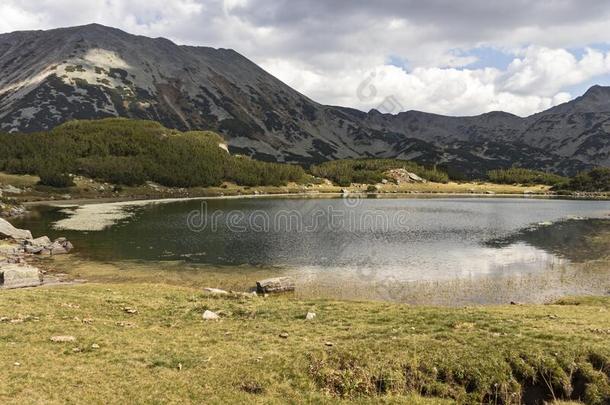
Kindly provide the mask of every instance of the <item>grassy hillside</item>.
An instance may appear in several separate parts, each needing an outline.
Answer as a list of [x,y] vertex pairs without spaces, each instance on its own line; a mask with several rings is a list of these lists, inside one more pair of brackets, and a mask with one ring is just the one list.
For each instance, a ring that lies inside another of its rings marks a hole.
[[220,148],[219,144],[225,142],[216,133],[195,131],[183,132],[168,129],[155,122],[123,119],[107,119],[94,121],[75,121],[64,124],[47,133],[21,134],[0,134],[0,170],[12,173],[40,175],[42,184],[58,187],[72,186],[68,173],[77,174],[117,184],[137,185],[149,180],[170,187],[218,186],[224,179],[248,186],[259,185],[283,185],[290,181],[299,181],[306,175],[300,166],[265,163],[241,157],[233,157]]
[[[73,401],[109,403],[187,403],[402,403],[425,404],[531,403],[535,400],[576,399],[588,404],[607,404],[610,399],[610,347],[607,343],[610,330],[610,298],[567,299],[556,305],[533,305],[451,308],[416,307],[382,303],[366,303],[295,299],[289,296],[248,298],[238,296],[210,297],[195,289],[161,284],[94,284],[56,288],[3,291],[0,305],[0,403],[63,403]],[[220,321],[204,321],[201,315],[207,309],[220,313]],[[51,336],[72,335],[74,342],[53,343]],[[318,314],[314,321],[304,321],[308,310]]]

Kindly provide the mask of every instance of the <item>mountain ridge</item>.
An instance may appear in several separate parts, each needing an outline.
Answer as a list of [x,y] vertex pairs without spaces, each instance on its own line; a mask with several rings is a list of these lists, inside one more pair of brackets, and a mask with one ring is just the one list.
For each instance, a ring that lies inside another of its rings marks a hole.
[[411,110],[387,115],[374,109],[367,112],[347,107],[321,105],[293,89],[236,51],[222,48],[177,45],[168,39],[139,36],[97,24],[45,31],[21,31],[0,35],[0,130],[8,132],[28,132],[45,130],[72,119],[91,119],[117,116],[158,121],[169,128],[215,130],[227,138],[232,151],[264,160],[306,164],[335,159],[369,157],[410,159],[426,165],[440,165],[472,177],[494,168],[517,166],[570,174],[599,165],[610,166],[610,87],[594,86],[579,98],[524,118],[500,110],[467,117],[446,116]]

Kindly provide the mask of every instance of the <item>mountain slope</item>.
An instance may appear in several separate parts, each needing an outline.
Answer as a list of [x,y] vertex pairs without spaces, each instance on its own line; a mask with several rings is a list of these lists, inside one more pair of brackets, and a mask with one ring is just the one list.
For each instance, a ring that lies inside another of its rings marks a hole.
[[156,120],[169,127],[180,129],[212,129],[224,134],[233,151],[261,159],[305,163],[352,157],[395,157],[415,160],[425,164],[441,164],[470,175],[479,175],[492,168],[516,165],[571,174],[594,165],[610,165],[610,88],[594,87],[581,98],[531,117],[523,118],[498,111],[474,117],[449,117],[413,111],[392,115],[321,105],[292,89],[235,51],[202,47],[179,46],[167,40],[131,35],[119,30],[94,24],[86,26],[44,31],[19,32],[0,35],[0,131],[29,132],[51,128],[70,119],[86,119],[116,116]]

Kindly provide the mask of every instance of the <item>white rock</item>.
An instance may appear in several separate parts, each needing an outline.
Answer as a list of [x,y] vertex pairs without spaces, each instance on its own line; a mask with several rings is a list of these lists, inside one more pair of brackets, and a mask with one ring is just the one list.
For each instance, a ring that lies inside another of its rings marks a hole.
[[316,313],[310,312],[309,311],[306,315],[305,319],[308,320],[312,320],[316,318]]
[[215,288],[204,288],[204,293],[211,295],[227,295],[230,294],[226,291],[221,289]]
[[61,335],[59,336],[54,336],[50,338],[51,341],[56,343],[73,342],[77,339],[73,336],[65,335]]
[[219,315],[214,312],[207,310],[203,313],[203,316],[202,316],[204,320],[216,320],[220,319]]
[[39,269],[28,265],[10,264],[0,265],[0,278],[2,281],[0,285],[5,288],[19,288],[40,286],[42,282],[41,274]]
[[16,228],[6,220],[0,218],[0,237],[6,237],[16,239],[32,239],[32,235],[30,231]]

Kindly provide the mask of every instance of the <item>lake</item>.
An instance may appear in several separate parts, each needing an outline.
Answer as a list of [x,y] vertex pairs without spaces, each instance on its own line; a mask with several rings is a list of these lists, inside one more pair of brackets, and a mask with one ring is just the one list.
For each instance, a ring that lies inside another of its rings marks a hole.
[[137,203],[92,206],[88,211],[77,207],[36,207],[34,215],[15,224],[32,230],[35,235],[66,236],[75,244],[77,254],[98,261],[134,260],[139,261],[179,261],[199,265],[234,266],[244,270],[251,266],[277,267],[322,286],[332,280],[332,285],[379,283],[390,285],[418,282],[458,281],[494,277],[527,277],[566,271],[571,263],[580,261],[599,252],[585,252],[581,246],[588,236],[608,227],[610,204],[606,201],[586,201],[528,198],[251,198],[192,200],[145,204]]

